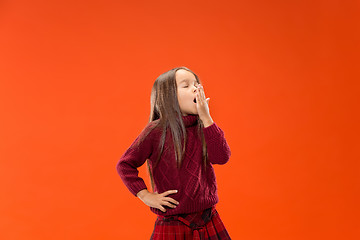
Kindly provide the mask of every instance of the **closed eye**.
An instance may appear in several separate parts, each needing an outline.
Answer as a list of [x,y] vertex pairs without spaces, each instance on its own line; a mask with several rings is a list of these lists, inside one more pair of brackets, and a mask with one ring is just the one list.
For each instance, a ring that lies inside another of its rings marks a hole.
[[[185,88],[189,86],[184,86],[184,88]],[[196,88],[199,86],[195,85]]]

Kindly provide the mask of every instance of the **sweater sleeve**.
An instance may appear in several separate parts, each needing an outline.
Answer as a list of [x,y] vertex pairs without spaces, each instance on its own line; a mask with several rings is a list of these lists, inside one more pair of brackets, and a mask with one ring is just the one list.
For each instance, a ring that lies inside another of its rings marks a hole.
[[147,187],[143,179],[137,175],[140,173],[137,169],[144,164],[146,160],[151,156],[153,148],[152,149],[151,133],[149,133],[143,141],[139,142],[141,136],[143,135],[144,131],[138,136],[127,150],[123,154],[120,158],[116,166],[116,169],[122,180],[125,185],[134,196],[137,197],[137,194],[140,190],[147,189]]
[[231,151],[229,146],[225,138],[223,130],[214,122],[213,124],[207,127],[203,128],[204,137],[207,145],[208,158],[211,163],[214,164],[219,164],[221,165],[227,163],[231,155]]

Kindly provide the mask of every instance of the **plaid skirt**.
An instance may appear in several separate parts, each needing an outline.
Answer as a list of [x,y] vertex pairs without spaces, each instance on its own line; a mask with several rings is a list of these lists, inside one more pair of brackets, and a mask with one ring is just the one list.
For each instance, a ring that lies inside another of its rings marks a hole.
[[231,239],[214,205],[213,207],[206,209],[203,211],[195,213],[166,216],[157,215],[153,232],[151,236],[150,240],[172,240],[187,239],[198,240],[202,239],[219,240],[226,240]]

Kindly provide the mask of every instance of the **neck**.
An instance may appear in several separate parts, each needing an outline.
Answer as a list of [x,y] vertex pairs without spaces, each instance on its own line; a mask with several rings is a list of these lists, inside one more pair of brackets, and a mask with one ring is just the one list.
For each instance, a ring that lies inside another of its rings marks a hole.
[[197,124],[198,116],[199,115],[189,114],[185,116],[182,116],[182,119],[184,123],[185,127],[189,127]]

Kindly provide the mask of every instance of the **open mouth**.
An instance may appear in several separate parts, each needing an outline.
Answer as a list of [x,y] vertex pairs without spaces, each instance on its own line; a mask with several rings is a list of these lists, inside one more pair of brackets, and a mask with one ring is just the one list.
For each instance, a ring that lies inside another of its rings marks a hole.
[[193,102],[196,103],[196,98],[194,98]]

